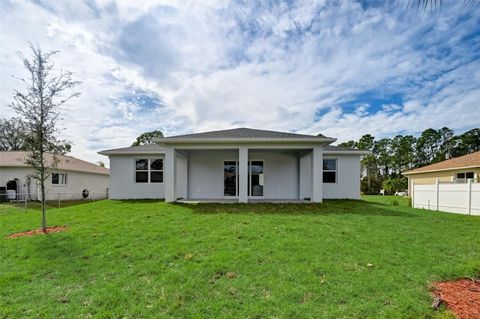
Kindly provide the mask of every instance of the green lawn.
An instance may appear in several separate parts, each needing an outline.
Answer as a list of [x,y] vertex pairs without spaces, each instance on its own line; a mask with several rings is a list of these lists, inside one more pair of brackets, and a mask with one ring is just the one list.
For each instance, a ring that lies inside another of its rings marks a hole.
[[480,275],[480,218],[467,216],[411,209],[404,198],[396,198],[400,205],[392,205],[393,197],[373,197],[360,201],[327,201],[322,204],[220,204],[174,205],[156,201],[101,201],[47,211],[49,225],[68,225],[68,232],[12,239],[5,238],[11,233],[36,228],[40,225],[40,214],[37,209],[23,210],[9,206],[0,206],[0,318],[160,318],[165,317],[194,318],[433,318],[447,315],[430,310],[431,300],[429,288],[432,281]]

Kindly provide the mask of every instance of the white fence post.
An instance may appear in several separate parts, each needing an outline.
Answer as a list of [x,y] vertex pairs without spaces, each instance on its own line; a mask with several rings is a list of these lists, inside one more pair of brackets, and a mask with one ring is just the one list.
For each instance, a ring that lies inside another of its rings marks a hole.
[[439,180],[437,177],[435,185],[435,194],[436,204],[436,208],[435,208],[438,212],[439,208]]
[[471,214],[471,204],[472,186],[472,181],[473,180],[469,179],[467,181],[467,211],[470,216]]

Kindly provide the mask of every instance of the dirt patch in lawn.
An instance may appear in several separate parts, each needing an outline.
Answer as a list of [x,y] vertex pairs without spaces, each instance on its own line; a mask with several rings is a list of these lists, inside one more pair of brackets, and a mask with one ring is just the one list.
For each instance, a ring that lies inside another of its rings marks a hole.
[[14,233],[8,236],[8,238],[15,238],[28,236],[32,236],[57,232],[67,231],[67,226],[53,226],[51,227],[47,227],[47,228],[44,232],[42,229],[38,229],[30,230],[22,232]]
[[453,312],[461,319],[476,319],[480,318],[480,280],[476,279],[459,279],[459,280],[444,282],[438,282],[433,285],[433,292],[435,299],[433,307],[438,308],[442,302]]

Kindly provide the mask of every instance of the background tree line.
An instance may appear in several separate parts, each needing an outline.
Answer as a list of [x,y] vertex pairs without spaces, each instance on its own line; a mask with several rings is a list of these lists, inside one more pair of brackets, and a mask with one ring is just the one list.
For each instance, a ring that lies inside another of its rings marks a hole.
[[338,145],[371,151],[371,155],[367,155],[361,160],[362,172],[361,191],[366,194],[378,194],[382,188],[390,194],[407,189],[407,178],[400,174],[407,170],[435,163],[474,152],[480,151],[480,128],[474,128],[460,135],[455,135],[453,131],[446,126],[438,130],[430,128],[423,131],[420,136],[416,137],[412,135],[398,135],[392,138],[384,138],[377,140],[370,134],[363,135],[358,141],[347,141]]

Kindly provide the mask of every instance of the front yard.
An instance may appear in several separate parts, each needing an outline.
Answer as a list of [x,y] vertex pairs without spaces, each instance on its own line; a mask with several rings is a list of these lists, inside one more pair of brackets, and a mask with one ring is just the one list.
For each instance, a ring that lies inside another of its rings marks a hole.
[[40,227],[40,212],[36,209],[26,211],[8,206],[0,206],[0,318],[60,318],[65,317],[88,318],[152,318],[165,317],[192,318],[430,318],[447,316],[431,309],[430,284],[435,281],[480,275],[480,218],[412,209],[400,198],[400,206],[393,206],[391,197],[365,197],[365,201],[327,201],[323,204],[223,204],[172,205],[154,201],[101,201],[47,211],[49,225],[67,225],[69,230],[62,233],[7,239],[8,234]]

